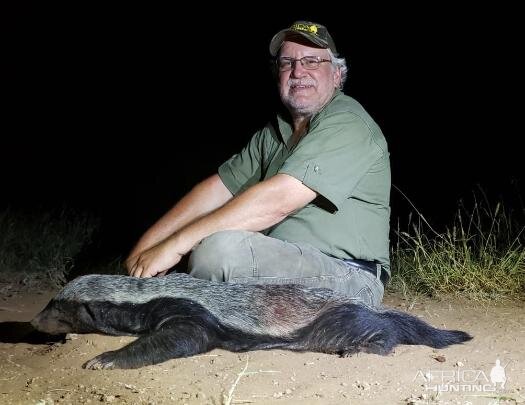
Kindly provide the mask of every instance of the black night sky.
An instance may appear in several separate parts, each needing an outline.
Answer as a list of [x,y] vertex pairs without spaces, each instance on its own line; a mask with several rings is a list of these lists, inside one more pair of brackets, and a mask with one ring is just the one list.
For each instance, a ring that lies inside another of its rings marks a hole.
[[[522,141],[522,46],[516,10],[473,9],[464,11],[453,9],[369,10],[281,11],[273,6],[248,6],[231,10],[199,6],[202,10],[185,11],[153,5],[75,6],[53,10],[22,3],[2,11],[2,110],[0,152],[2,180],[0,206],[31,210],[67,206],[92,212],[102,219],[101,239],[112,252],[125,254],[142,232],[199,180],[215,172],[217,166],[243,146],[255,130],[264,124],[275,106],[276,95],[269,69],[268,43],[274,33],[298,19],[311,19],[326,25],[351,66],[345,92],[360,101],[382,128],[390,147],[393,181],[432,222],[445,223],[453,217],[459,198],[468,198],[478,185],[491,195],[517,195],[516,188],[523,190]],[[392,223],[408,214],[409,205],[394,188],[392,192]]]

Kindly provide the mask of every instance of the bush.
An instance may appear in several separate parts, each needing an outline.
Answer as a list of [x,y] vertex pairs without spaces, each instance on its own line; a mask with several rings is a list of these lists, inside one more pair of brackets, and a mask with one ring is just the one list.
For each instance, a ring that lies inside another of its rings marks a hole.
[[94,233],[98,226],[98,220],[89,214],[76,212],[70,209],[64,209],[54,212],[45,211],[37,212],[25,212],[8,209],[0,213],[0,271],[3,278],[10,282],[19,282],[28,283],[33,280],[47,281],[56,286],[64,286],[68,274],[74,266],[74,260],[83,248],[89,244]]

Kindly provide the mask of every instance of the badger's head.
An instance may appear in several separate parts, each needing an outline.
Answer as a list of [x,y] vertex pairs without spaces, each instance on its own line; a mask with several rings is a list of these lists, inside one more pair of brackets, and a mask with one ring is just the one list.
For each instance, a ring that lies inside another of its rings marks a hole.
[[95,332],[93,325],[93,315],[86,304],[62,300],[53,299],[31,322],[32,326],[39,331],[54,335],[65,333],[88,333]]

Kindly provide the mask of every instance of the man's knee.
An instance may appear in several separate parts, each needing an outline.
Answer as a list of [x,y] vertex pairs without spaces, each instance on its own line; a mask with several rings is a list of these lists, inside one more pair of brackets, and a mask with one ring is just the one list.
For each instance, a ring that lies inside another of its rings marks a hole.
[[257,233],[247,231],[235,230],[229,230],[215,233],[202,240],[194,249],[189,258],[188,269],[191,276],[198,278],[217,281],[227,281],[232,277],[231,272],[236,268],[249,266],[252,256],[249,239]]

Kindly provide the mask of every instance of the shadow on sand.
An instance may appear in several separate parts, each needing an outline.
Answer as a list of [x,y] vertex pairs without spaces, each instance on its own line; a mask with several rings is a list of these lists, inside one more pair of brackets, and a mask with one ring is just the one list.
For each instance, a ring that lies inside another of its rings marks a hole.
[[50,344],[60,342],[65,343],[65,334],[55,335],[51,335],[37,331],[31,324],[30,322],[0,322],[0,343],[17,343],[40,344]]

